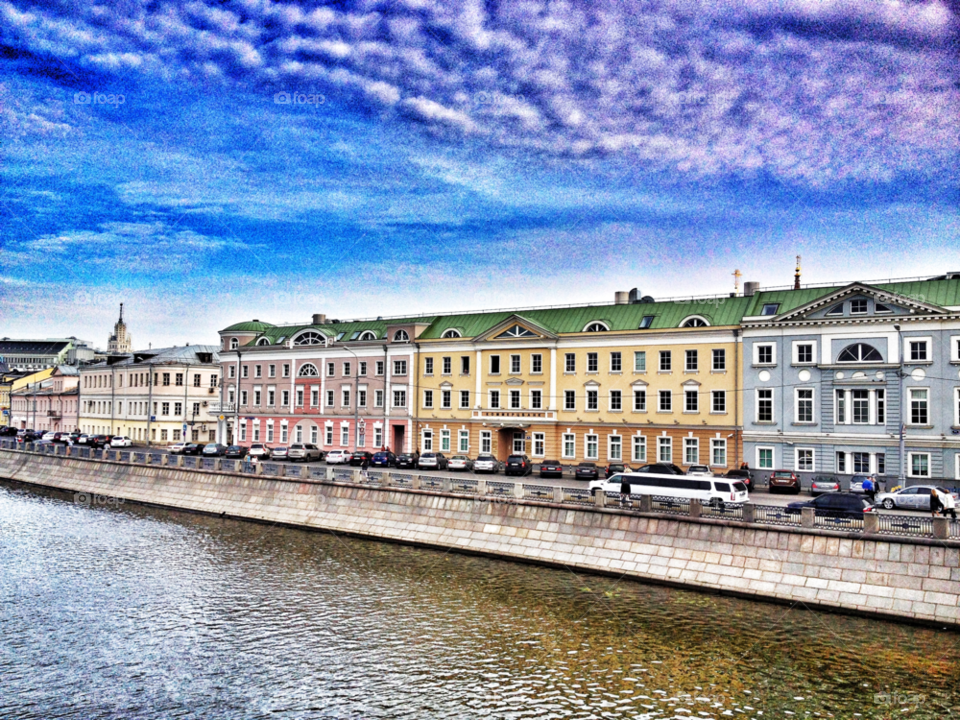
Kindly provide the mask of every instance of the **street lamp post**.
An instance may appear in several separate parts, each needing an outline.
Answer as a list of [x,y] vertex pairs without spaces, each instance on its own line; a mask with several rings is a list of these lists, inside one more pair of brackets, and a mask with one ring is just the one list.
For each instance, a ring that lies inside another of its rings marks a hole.
[[899,361],[898,374],[899,422],[899,466],[898,483],[902,488],[905,484],[906,461],[905,448],[905,433],[904,410],[905,403],[904,394],[904,348],[901,327],[898,323],[894,327],[898,334],[898,355]]

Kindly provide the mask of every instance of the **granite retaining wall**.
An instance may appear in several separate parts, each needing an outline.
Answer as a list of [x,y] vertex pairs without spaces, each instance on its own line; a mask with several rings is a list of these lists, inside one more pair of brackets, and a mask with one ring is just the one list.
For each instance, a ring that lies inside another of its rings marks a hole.
[[960,627],[960,541],[917,538],[897,538],[790,527],[758,526],[736,521],[670,517],[586,506],[577,508],[547,502],[473,497],[437,492],[191,470],[0,450],[0,477],[30,484],[87,494],[86,500],[102,495],[142,503],[486,555],[736,595],[910,621]]

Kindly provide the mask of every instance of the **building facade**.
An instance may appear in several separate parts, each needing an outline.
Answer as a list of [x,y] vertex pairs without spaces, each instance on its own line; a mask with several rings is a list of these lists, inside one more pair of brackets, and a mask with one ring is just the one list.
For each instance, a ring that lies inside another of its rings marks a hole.
[[113,354],[128,353],[132,352],[132,337],[128,334],[126,325],[123,319],[123,305],[121,302],[119,318],[115,325],[112,333],[108,335],[107,354]]
[[79,392],[78,388],[79,378],[77,368],[69,366],[59,366],[51,371],[37,373],[25,383],[18,383],[18,387],[10,393],[11,411],[11,425],[19,429],[32,429],[36,431],[45,431],[64,432],[78,429]]
[[126,435],[136,442],[163,445],[184,440],[196,442],[212,442],[216,440],[216,414],[219,410],[220,363],[216,346],[199,345],[149,350],[111,356],[100,362],[80,368],[80,430],[89,434]]

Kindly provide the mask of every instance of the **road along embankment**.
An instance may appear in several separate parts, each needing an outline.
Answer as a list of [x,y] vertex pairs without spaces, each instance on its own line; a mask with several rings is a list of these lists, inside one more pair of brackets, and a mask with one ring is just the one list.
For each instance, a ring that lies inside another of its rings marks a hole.
[[[0,478],[77,493],[78,502],[88,502],[100,496],[236,518],[294,526],[530,562],[752,598],[960,628],[960,540],[948,538],[954,530],[938,522],[937,537],[894,537],[874,533],[875,524],[854,532],[696,516],[700,508],[689,508],[686,516],[562,502],[564,492],[540,493],[548,501],[523,497],[523,486],[511,495],[488,495],[485,483],[468,495],[452,491],[449,481],[427,490],[417,481],[406,487],[389,486],[389,475],[377,479],[380,485],[353,482],[357,475],[325,469],[326,479],[317,479],[304,467],[301,477],[279,477],[151,464],[146,456],[136,463],[136,453],[124,453],[126,462],[0,449]],[[742,515],[754,521],[753,511]]]

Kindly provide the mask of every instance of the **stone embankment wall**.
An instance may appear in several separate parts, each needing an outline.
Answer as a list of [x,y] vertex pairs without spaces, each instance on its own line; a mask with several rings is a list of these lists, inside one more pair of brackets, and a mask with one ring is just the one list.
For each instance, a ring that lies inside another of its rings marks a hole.
[[278,523],[566,567],[583,572],[600,573],[781,602],[960,627],[960,541],[917,538],[896,538],[789,527],[758,526],[734,521],[661,516],[604,508],[560,506],[554,503],[458,496],[446,493],[224,473],[40,455],[0,450],[0,477],[36,485],[239,518]]

